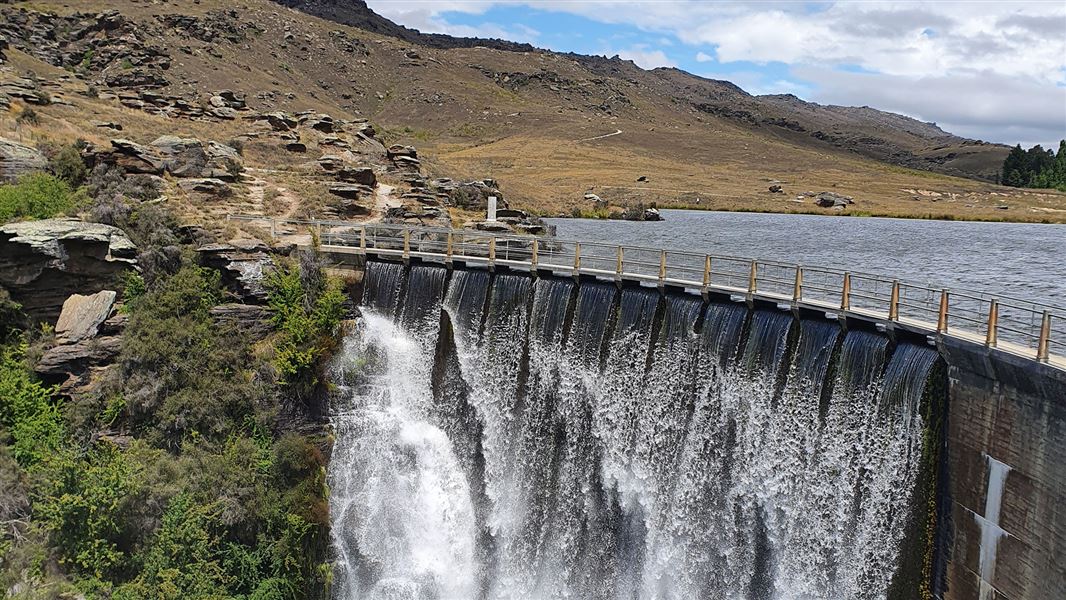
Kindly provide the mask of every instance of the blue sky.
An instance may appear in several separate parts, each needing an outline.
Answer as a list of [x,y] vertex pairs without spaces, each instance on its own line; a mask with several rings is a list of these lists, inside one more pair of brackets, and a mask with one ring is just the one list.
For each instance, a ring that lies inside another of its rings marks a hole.
[[557,51],[610,56],[617,54],[647,69],[671,65],[701,76],[729,80],[753,94],[790,93],[815,102],[876,107],[935,122],[952,133],[1001,143],[1054,144],[1066,135],[1066,1],[1032,2],[883,2],[875,0],[856,2],[715,2],[704,0],[657,0],[637,3],[620,0],[369,0],[370,8],[399,23],[427,32],[510,39]]

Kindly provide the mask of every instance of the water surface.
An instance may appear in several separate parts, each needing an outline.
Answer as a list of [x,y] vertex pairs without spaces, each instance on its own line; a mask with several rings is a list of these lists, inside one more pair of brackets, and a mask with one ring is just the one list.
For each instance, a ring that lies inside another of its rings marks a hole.
[[876,274],[937,287],[968,289],[1060,306],[1066,305],[1066,225],[941,221],[801,215],[664,210],[662,223],[574,219],[548,219],[557,229],[559,238],[772,260]]

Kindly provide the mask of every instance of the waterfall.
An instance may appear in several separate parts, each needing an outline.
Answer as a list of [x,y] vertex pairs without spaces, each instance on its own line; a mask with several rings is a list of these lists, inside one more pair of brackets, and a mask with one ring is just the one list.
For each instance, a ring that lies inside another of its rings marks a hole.
[[920,404],[937,352],[865,331],[842,331],[838,324],[734,304],[706,303],[699,297],[644,288],[516,274],[370,263],[363,289],[363,315],[334,362],[336,442],[330,468],[337,599],[469,600],[526,599],[884,599],[895,571],[919,471],[924,432]]

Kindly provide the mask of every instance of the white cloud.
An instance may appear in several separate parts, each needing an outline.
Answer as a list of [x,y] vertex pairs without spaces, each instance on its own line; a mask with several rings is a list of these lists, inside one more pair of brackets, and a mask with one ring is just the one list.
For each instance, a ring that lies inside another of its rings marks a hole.
[[707,54],[701,51],[696,54],[696,61],[701,63],[710,62],[714,61],[714,57]]
[[1066,136],[1066,86],[1049,88],[1040,81],[1023,77],[1012,77],[985,71],[965,71],[948,75],[913,78],[904,76],[869,73],[852,73],[817,67],[798,67],[791,70],[794,76],[815,84],[816,88],[806,98],[822,103],[852,105],[866,105],[936,123],[945,130],[955,134],[994,142],[1053,145]]

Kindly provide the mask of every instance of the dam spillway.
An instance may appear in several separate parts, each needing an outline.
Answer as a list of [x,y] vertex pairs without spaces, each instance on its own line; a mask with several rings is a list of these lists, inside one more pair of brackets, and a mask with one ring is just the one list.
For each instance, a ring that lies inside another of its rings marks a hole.
[[938,437],[926,418],[937,404],[930,385],[940,355],[933,348],[863,330],[845,331],[835,322],[635,286],[431,266],[369,261],[362,286],[362,317],[334,364],[336,440],[329,471],[336,561],[334,596],[341,599],[668,598],[886,598],[895,587],[929,577],[929,497]]

